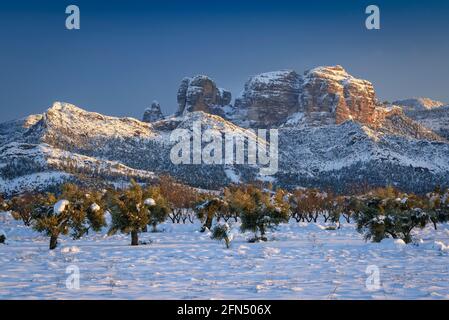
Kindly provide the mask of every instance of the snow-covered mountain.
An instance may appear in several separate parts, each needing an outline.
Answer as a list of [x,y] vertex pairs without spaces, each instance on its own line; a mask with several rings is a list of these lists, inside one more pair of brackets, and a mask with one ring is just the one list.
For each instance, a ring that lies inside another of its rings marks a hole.
[[[20,192],[22,187],[45,187],[45,183],[54,184],[82,176],[99,178],[115,181],[129,180],[131,177],[142,180],[153,179],[156,171],[158,174],[169,173],[191,184],[207,187],[216,186],[221,180],[224,184],[228,179],[226,168],[209,165],[196,165],[176,166],[170,160],[170,150],[174,143],[170,143],[170,134],[174,128],[191,128],[194,122],[200,123],[204,129],[213,128],[223,133],[247,130],[224,120],[220,117],[202,112],[193,112],[180,117],[173,116],[155,123],[147,123],[129,118],[114,118],[83,110],[71,104],[57,102],[42,115],[34,117],[41,120],[26,128],[23,121],[2,125],[10,130],[1,130],[0,159],[0,192]],[[51,178],[42,182],[42,176],[52,172]],[[258,168],[248,168],[253,171]]]
[[[191,185],[204,188],[218,188],[233,182],[245,182],[257,180],[271,181],[281,186],[293,188],[300,186],[330,188],[339,191],[358,188],[362,185],[384,186],[389,184],[419,192],[431,190],[437,185],[449,185],[449,144],[447,140],[428,128],[425,121],[415,121],[406,115],[400,107],[384,106],[378,102],[371,84],[348,75],[344,69],[338,66],[317,68],[307,72],[302,76],[290,71],[275,72],[251,79],[245,87],[246,92],[233,106],[226,90],[217,88],[213,81],[204,76],[191,78],[181,85],[185,87],[178,95],[180,110],[174,115],[145,122],[130,118],[117,118],[86,111],[70,104],[57,102],[43,114],[16,121],[0,124],[0,193],[16,193],[31,189],[45,189],[69,179],[107,181],[118,183],[134,178],[141,180],[152,180],[163,174],[170,174]],[[240,133],[256,139],[250,128],[262,120],[264,127],[277,128],[279,133],[279,170],[274,176],[260,176],[259,165],[238,165],[172,164],[170,153],[175,142],[169,140],[174,129],[192,129],[194,123],[200,123],[203,129],[214,129],[222,134]],[[441,113],[447,116],[448,110],[440,106]],[[277,114],[269,127],[271,113]],[[283,111],[278,113],[276,109],[280,103]],[[447,123],[439,131],[447,130]]]
[[435,101],[428,98],[412,98],[393,102],[393,104],[401,107],[406,115],[412,119],[435,132],[441,136],[449,140],[449,105],[439,101]]
[[413,98],[401,100],[398,100],[392,103],[395,105],[401,106],[404,110],[405,112],[416,111],[421,111],[435,109],[443,106],[446,105],[444,102],[433,100],[429,98],[424,97],[421,97],[417,98]]

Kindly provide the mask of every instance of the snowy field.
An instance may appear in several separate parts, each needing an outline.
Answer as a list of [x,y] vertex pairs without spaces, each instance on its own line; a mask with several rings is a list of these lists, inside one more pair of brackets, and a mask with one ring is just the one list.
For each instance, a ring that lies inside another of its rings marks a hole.
[[[319,224],[299,224],[295,222],[280,227],[277,232],[270,233],[270,241],[266,243],[246,243],[249,234],[239,235],[235,226],[235,238],[229,250],[225,249],[224,244],[211,240],[209,234],[198,232],[200,224],[173,225],[169,223],[159,226],[165,232],[141,234],[141,241],[153,240],[152,244],[135,247],[129,246],[130,236],[120,235],[108,237],[103,233],[94,234],[77,241],[62,237],[59,247],[52,251],[48,251],[48,238],[44,237],[15,221],[6,213],[0,213],[0,227],[7,235],[7,245],[0,245],[0,299],[449,299],[449,248],[449,225],[440,225],[438,231],[428,228],[418,233],[419,243],[414,245],[406,245],[387,240],[379,244],[366,243],[355,230],[353,225],[344,224],[341,230],[329,231]],[[66,267],[76,265],[80,271],[80,288],[76,290],[66,288]],[[369,265],[377,266],[380,273],[380,288],[375,291],[368,290],[366,283],[369,276],[366,272]]]

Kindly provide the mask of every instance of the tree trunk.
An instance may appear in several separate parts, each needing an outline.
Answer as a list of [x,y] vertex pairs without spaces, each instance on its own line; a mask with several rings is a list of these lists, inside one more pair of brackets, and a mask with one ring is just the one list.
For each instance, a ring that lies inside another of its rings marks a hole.
[[225,240],[226,248],[229,249],[230,247],[230,241],[228,237],[227,236],[223,239]]
[[205,222],[204,227],[209,229],[210,230],[212,226],[212,222],[213,218],[209,215],[208,215]]
[[262,225],[258,228],[260,229],[260,233],[261,235],[260,240],[265,241],[266,241],[265,238],[266,240],[265,233],[266,233],[265,226]]
[[58,237],[56,236],[51,236],[50,238],[50,242],[49,249],[52,250],[56,248],[57,246],[57,241]]
[[433,222],[434,230],[437,230],[437,222],[433,219],[431,219],[432,224]]
[[133,246],[137,246],[138,244],[138,232],[136,231],[131,231],[131,245]]

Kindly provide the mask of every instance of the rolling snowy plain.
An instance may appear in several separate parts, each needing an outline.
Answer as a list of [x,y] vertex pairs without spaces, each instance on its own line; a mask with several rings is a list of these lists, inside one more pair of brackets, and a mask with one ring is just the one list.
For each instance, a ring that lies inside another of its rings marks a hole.
[[[61,238],[58,248],[52,251],[48,251],[48,238],[37,233],[12,218],[9,213],[0,213],[0,228],[7,236],[6,245],[0,245],[0,299],[449,299],[449,224],[441,224],[436,232],[429,227],[416,233],[417,243],[408,245],[388,239],[379,244],[367,243],[356,231],[354,225],[343,223],[341,230],[326,230],[324,223],[302,223],[292,222],[280,226],[277,231],[269,234],[270,242],[261,243],[247,243],[250,234],[239,234],[237,224],[232,225],[234,237],[229,250],[223,244],[210,239],[210,233],[199,233],[200,224],[176,224],[166,223],[159,226],[163,232],[141,234],[140,239],[151,244],[131,247],[129,235],[106,236],[107,229],[75,241],[65,237]],[[70,289],[66,288],[67,269],[70,265],[80,269],[80,289]],[[379,271],[380,287],[376,290],[366,284],[370,282],[369,266],[376,266]]]

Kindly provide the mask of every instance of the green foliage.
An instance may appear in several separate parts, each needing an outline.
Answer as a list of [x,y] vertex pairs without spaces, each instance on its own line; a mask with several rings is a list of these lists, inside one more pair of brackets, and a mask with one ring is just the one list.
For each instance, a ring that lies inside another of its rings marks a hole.
[[345,205],[345,198],[341,196],[336,196],[330,193],[329,192],[322,202],[322,209],[324,213],[325,223],[329,220],[333,223],[337,224],[337,227],[331,228],[333,227],[328,227],[328,230],[334,230],[341,227],[340,221],[341,217],[344,212],[345,208],[344,203]]
[[364,206],[364,204],[362,200],[357,197],[344,197],[342,201],[343,201],[343,210],[342,215],[346,220],[347,223],[350,223],[352,217],[358,214],[363,210]]
[[[357,211],[355,217],[357,225],[357,230],[361,233],[363,233],[366,240],[371,240],[375,242],[379,242],[388,236],[387,231],[392,229],[390,225],[392,221],[381,214],[380,199],[370,199],[365,202],[360,209],[362,211]],[[359,202],[353,201],[350,203],[354,204]],[[396,239],[396,234],[392,235]]]
[[[77,239],[88,233],[90,229],[98,232],[105,224],[102,194],[95,192],[89,192],[73,184],[65,184],[62,188],[62,192],[58,199],[53,194],[37,195],[34,197],[32,205],[33,209],[33,227],[36,231],[45,233],[50,239],[50,249],[54,249],[57,244],[57,239],[61,234],[65,235],[70,233],[73,238]],[[58,200],[67,202],[67,204],[62,212],[55,212],[54,207]]]
[[62,214],[58,214],[54,213],[54,206],[58,200],[54,194],[48,193],[49,194],[36,195],[31,203],[32,207],[32,213],[34,218],[34,222],[33,227],[38,232],[44,233],[48,236],[52,236],[57,237],[61,234],[67,235],[69,231],[68,225],[70,218],[68,211],[63,212]]
[[211,238],[220,241],[224,241],[227,248],[230,248],[231,239],[230,236],[229,231],[230,233],[230,228],[228,224],[226,223],[224,224],[218,224],[212,229],[212,233]]
[[211,229],[213,218],[219,216],[223,214],[228,210],[228,206],[226,202],[218,198],[212,198],[206,200],[201,203],[196,207],[197,217],[203,222],[203,226],[200,232],[204,232],[207,229]]
[[9,204],[0,193],[0,211],[8,211],[9,209]]
[[154,206],[149,207],[149,223],[152,227],[152,232],[157,232],[157,225],[164,222],[167,218],[170,212],[170,208],[167,199],[163,196],[159,186],[155,186],[153,187],[149,187],[146,191],[147,196],[152,199],[156,202]]
[[36,200],[39,196],[38,194],[26,193],[22,195],[12,198],[9,203],[5,205],[11,212],[14,219],[23,221],[24,225],[29,226],[31,225],[33,215],[34,205]]
[[7,179],[12,179],[23,176],[31,174],[37,172],[39,172],[42,168],[41,164],[33,159],[24,158],[20,158],[9,162],[5,165],[0,168],[0,177]]
[[[108,234],[122,233],[131,234],[131,245],[138,245],[138,234],[151,225],[153,233],[157,231],[157,226],[168,218],[174,223],[189,219],[192,223],[195,216],[203,222],[202,231],[211,230],[213,239],[225,242],[228,248],[230,243],[229,231],[222,223],[212,228],[214,218],[219,224],[221,219],[227,221],[232,218],[241,220],[241,232],[251,231],[255,235],[250,241],[267,240],[266,233],[292,218],[298,221],[317,222],[318,217],[336,224],[327,227],[328,231],[340,228],[340,220],[343,216],[349,224],[350,220],[356,221],[358,231],[364,235],[365,239],[379,242],[386,238],[402,239],[407,243],[413,242],[413,231],[432,223],[436,230],[438,223],[449,222],[449,192],[439,188],[424,196],[403,193],[391,187],[373,189],[360,196],[342,196],[316,189],[295,190],[291,194],[281,189],[273,190],[272,185],[265,189],[261,186],[249,185],[230,186],[224,189],[222,195],[200,193],[195,189],[175,181],[168,177],[162,177],[158,185],[144,188],[134,181],[124,190],[111,189],[106,192],[97,192],[92,185],[82,187],[72,184],[66,184],[55,193],[25,193],[5,201],[0,195],[0,211],[11,211],[14,218],[22,220],[25,225],[32,225],[34,229],[50,237],[50,248],[55,249],[59,235],[70,235],[75,239],[80,238],[91,230],[98,231],[105,225],[104,208],[108,208],[113,219]],[[59,213],[55,212],[54,207],[58,200],[67,200],[65,210]]]
[[427,194],[423,201],[423,208],[429,215],[430,220],[433,224],[435,229],[437,229],[437,223],[444,223],[449,221],[449,190],[447,190],[445,194],[440,188],[436,188],[434,192]]
[[68,200],[70,204],[67,210],[71,216],[70,221],[70,226],[72,230],[72,235],[74,238],[78,238],[89,232],[90,228],[97,232],[106,225],[104,215],[105,204],[102,193],[90,191],[72,184],[67,184],[63,186],[63,190],[60,198]]
[[146,195],[143,189],[139,184],[132,180],[129,188],[119,192],[110,192],[109,197],[109,207],[112,218],[112,223],[110,227],[109,234],[114,234],[120,231],[127,234],[131,233],[132,240],[130,245],[138,245],[138,234],[144,230],[150,222],[150,211],[147,205],[145,205]]
[[249,231],[254,232],[254,238],[249,241],[256,241],[258,240],[267,241],[266,235],[266,231],[275,229],[280,223],[288,221],[289,213],[289,205],[284,199],[284,191],[279,191],[272,197],[270,193],[257,188],[253,186],[247,186],[242,188],[240,192],[236,193],[237,198],[233,200],[233,205],[240,213],[240,217],[242,222],[241,227],[242,232]]
[[428,223],[432,222],[433,214],[427,210],[429,209],[427,199],[414,195],[401,195],[397,198],[380,198],[376,196],[371,196],[364,199],[362,208],[356,215],[357,228],[359,232],[364,233],[366,240],[371,240],[375,242],[379,242],[386,238],[402,239],[405,243],[409,243],[413,241],[412,232],[415,228],[424,228]]

